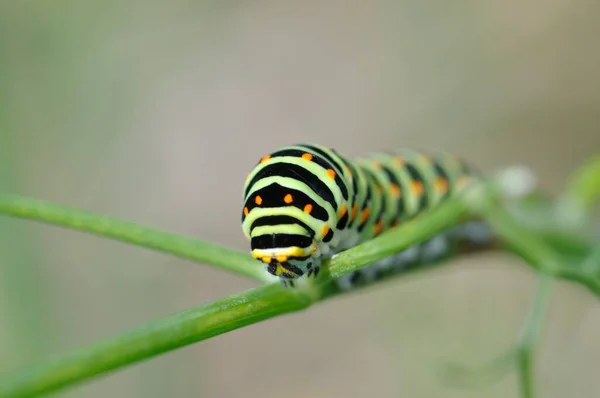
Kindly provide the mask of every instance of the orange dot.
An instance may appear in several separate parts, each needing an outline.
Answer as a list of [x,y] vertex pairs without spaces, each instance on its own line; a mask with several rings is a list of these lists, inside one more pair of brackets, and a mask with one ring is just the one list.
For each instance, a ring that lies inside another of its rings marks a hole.
[[287,261],[288,259],[288,257],[286,256],[277,256],[276,259],[277,262],[282,263]]
[[339,215],[338,217],[340,218],[344,217],[344,216],[347,212],[347,205],[345,204],[343,204],[340,210]]
[[293,202],[293,198],[291,194],[290,195],[289,193],[284,196],[284,202],[288,204],[292,203]]
[[399,185],[395,184],[391,184],[390,186],[390,190],[395,199],[400,197],[400,195],[401,191]]
[[300,157],[303,159],[307,161],[311,161],[313,157],[313,155],[309,153],[305,153]]
[[365,208],[361,213],[360,218],[361,222],[365,222],[368,218],[370,213],[370,209],[369,208]]
[[328,235],[326,234],[328,233],[330,228],[329,227],[328,225],[324,225],[321,232],[322,232],[322,236]]
[[352,207],[351,217],[349,217],[353,220],[356,216],[358,211],[358,204],[354,204],[353,209]]
[[334,179],[336,175],[335,171],[331,169],[327,169],[326,173],[327,173],[328,176],[332,179]]
[[262,257],[262,261],[266,263],[270,263],[271,261],[271,257]]
[[376,234],[378,234],[382,232],[383,228],[383,221],[381,220],[379,220],[375,226],[375,228],[374,229]]
[[255,201],[256,205],[260,205],[259,206],[261,205],[263,200],[262,199],[258,194],[255,198]]
[[310,204],[306,204],[308,205],[305,205],[303,211],[308,214],[310,214],[313,208],[314,207]]
[[245,216],[247,216],[249,213],[249,211],[247,207],[244,207],[243,211]]
[[418,195],[422,195],[424,190],[424,188],[422,182],[418,181],[413,181],[412,184],[412,190],[414,194]]
[[260,163],[264,163],[265,162],[271,158],[271,155],[267,155],[263,157],[262,157],[260,161]]
[[441,177],[438,177],[435,182],[435,186],[437,191],[440,193],[445,193],[448,189],[448,181],[445,179]]

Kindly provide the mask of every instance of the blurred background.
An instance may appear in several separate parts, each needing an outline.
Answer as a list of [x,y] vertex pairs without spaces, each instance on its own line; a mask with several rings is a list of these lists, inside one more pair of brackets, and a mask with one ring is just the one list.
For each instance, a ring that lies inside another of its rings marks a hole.
[[[0,1],[0,189],[81,208],[209,240],[241,250],[249,248],[239,225],[244,177],[259,158],[282,145],[309,141],[330,145],[349,155],[394,148],[441,149],[456,152],[489,171],[511,164],[526,164],[535,170],[543,187],[557,193],[574,167],[600,149],[600,50],[600,3],[593,0],[445,1],[200,1],[113,0],[89,1]],[[412,276],[323,303],[304,312],[263,322],[153,359],[61,393],[59,397],[365,397],[517,397],[515,374],[482,390],[463,390],[450,387],[439,377],[448,361],[477,366],[503,352],[515,340],[530,301],[535,276],[527,266],[505,254],[483,254],[455,260],[451,266]],[[254,282],[207,267],[94,236],[26,221],[0,218],[0,372],[31,364],[52,355],[67,352],[154,319],[255,286]],[[596,299],[575,284],[561,283],[556,293],[536,363],[537,384],[543,397],[594,397],[600,389],[597,370],[600,365],[600,308]]]

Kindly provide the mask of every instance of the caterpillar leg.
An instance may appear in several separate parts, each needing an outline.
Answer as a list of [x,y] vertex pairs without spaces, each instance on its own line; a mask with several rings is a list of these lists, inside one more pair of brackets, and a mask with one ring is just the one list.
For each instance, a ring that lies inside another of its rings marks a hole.
[[314,266],[312,265],[310,265],[307,267],[308,269],[306,274],[308,278],[314,277],[315,278],[317,277],[319,272],[321,268],[320,265],[315,264]]
[[281,278],[281,282],[284,288],[292,287],[292,289],[295,285],[295,283],[293,279],[291,279]]
[[308,280],[314,280],[318,275],[321,269],[320,262],[311,262],[307,263],[306,267],[302,267],[302,273],[295,277],[291,278],[291,274],[279,275],[279,276],[284,287],[295,287],[296,282],[302,282],[301,278]]
[[349,290],[355,287],[365,285],[373,282],[379,279],[383,276],[391,272],[395,273],[416,266],[434,261],[444,256],[449,251],[449,243],[448,236],[444,235],[439,235],[425,242],[411,246],[394,255],[390,256],[372,264],[366,266],[352,273],[339,278],[336,282],[339,288],[343,290]]

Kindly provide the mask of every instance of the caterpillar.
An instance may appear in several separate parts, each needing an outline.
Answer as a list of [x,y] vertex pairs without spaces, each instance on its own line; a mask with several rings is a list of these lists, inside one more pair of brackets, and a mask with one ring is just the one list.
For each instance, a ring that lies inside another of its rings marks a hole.
[[[267,272],[280,278],[284,285],[292,284],[300,277],[317,277],[323,260],[379,235],[401,224],[414,219],[424,211],[440,204],[447,198],[460,192],[478,177],[479,173],[464,160],[450,153],[433,153],[411,150],[369,154],[351,159],[330,148],[315,144],[298,144],[281,148],[261,158],[246,179],[244,187],[244,204],[241,218],[243,233],[250,242],[252,256],[263,263]],[[391,267],[405,267],[418,261],[433,260],[442,256],[448,251],[450,239],[468,239],[474,242],[485,243],[491,239],[489,230],[480,222],[466,220],[462,223],[422,244],[417,245],[337,280],[338,286],[347,290],[359,281],[369,282]]]

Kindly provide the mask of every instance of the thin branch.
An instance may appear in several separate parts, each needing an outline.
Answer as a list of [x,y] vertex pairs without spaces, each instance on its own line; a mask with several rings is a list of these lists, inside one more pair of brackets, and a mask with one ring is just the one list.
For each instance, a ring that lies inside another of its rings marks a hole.
[[39,200],[12,195],[0,195],[0,212],[10,216],[39,221],[89,233],[148,248],[209,265],[266,283],[274,280],[255,259],[251,258],[248,254],[239,252],[208,242],[191,238],[117,219]]
[[31,397],[48,393],[136,362],[233,330],[279,315],[303,309],[312,304],[312,298],[303,292],[292,289],[284,289],[278,283],[253,289],[238,295],[235,295],[161,319],[156,320],[84,349],[49,361],[12,376],[7,376],[0,384],[0,397]]
[[352,249],[347,250],[336,255],[328,267],[329,279],[335,279],[357,270],[366,264],[370,264],[418,243],[422,242],[436,235],[440,231],[453,225],[467,214],[467,208],[465,202],[457,197],[447,200],[433,210],[425,212],[419,218],[418,222],[411,222],[401,225],[395,229],[385,233]]
[[[429,238],[444,228],[449,227],[472,210],[490,223],[493,229],[516,253],[524,258],[534,267],[552,275],[563,276],[565,272],[561,263],[563,257],[550,247],[545,239],[519,224],[497,201],[498,191],[481,190],[476,201],[453,198],[434,210],[424,213],[415,223],[407,223],[372,240],[339,254],[330,262],[315,284],[303,284],[296,289],[284,289],[277,283],[264,286],[156,321],[116,336],[104,342],[10,376],[0,382],[0,397],[27,397],[56,390],[162,353],[276,316],[303,309],[340,292],[332,285],[332,280]],[[262,269],[250,256],[218,246],[112,219],[35,200],[11,196],[0,196],[0,211],[15,216],[52,223],[136,244],[202,262],[261,280],[265,277]],[[600,284],[587,273],[571,272],[570,277],[581,282],[600,295]]]
[[598,155],[589,159],[573,173],[565,190],[560,203],[565,216],[570,217],[576,222],[589,213],[590,209],[597,203],[600,198],[600,157]]
[[533,367],[533,353],[541,332],[542,322],[548,310],[548,304],[554,281],[551,276],[541,273],[539,277],[532,305],[528,312],[525,322],[515,345],[505,352],[482,366],[470,368],[463,365],[451,364],[447,365],[443,376],[450,386],[466,388],[479,388],[488,386],[503,379],[516,365],[518,372],[521,394],[522,398],[534,398]]
[[28,397],[53,391],[122,367],[198,341],[276,316],[305,308],[340,292],[331,282],[335,278],[358,269],[363,266],[434,235],[440,226],[449,225],[464,212],[464,206],[458,201],[452,200],[437,210],[424,215],[423,228],[407,224],[364,244],[351,249],[332,260],[329,266],[330,272],[323,272],[316,284],[304,284],[295,289],[283,289],[279,283],[267,285],[196,308],[155,321],[114,337],[104,342],[7,377],[0,384],[0,397]]
[[542,327],[544,317],[548,310],[548,305],[554,283],[554,278],[541,272],[538,280],[534,300],[517,343],[517,358],[519,373],[519,383],[521,390],[522,398],[534,398],[533,367],[533,357],[534,349],[538,342]]

